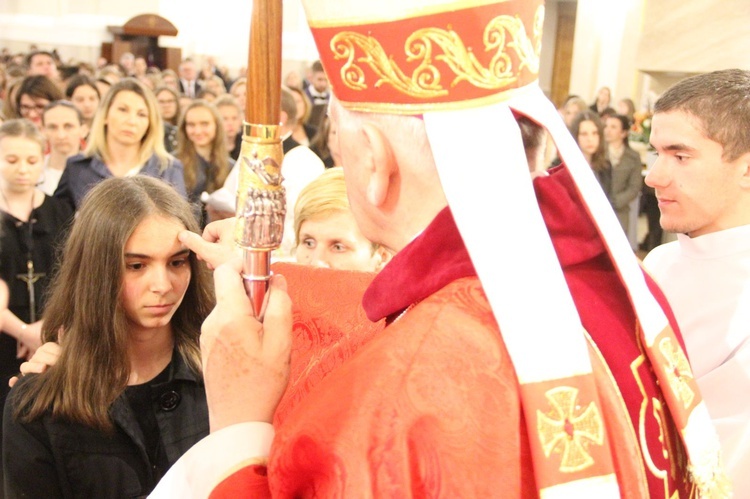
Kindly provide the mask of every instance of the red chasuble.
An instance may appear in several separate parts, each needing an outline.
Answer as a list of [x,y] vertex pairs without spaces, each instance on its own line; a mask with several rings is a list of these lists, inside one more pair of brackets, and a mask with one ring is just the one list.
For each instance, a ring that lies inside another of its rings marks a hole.
[[[516,376],[493,315],[448,208],[376,277],[364,296],[364,307],[371,320],[388,319],[390,325],[380,332],[348,322],[342,333],[320,334],[315,330],[319,316],[334,326],[342,301],[319,302],[312,311],[303,306],[295,314],[295,342],[290,385],[275,418],[276,435],[267,467],[249,466],[231,475],[214,489],[213,498],[273,496],[278,497],[536,497],[537,493]],[[584,326],[592,339],[593,363],[622,497],[689,497],[686,461],[647,358],[640,349],[639,333],[633,310],[594,226],[578,201],[576,190],[564,167],[534,181],[540,205]],[[323,279],[340,274],[317,272],[315,280],[289,282],[295,304],[315,302],[318,288],[332,289]],[[652,286],[679,339],[678,330],[661,294]],[[539,349],[545,348],[543,332],[528,331],[539,336]],[[524,244],[521,239],[500,244]],[[341,290],[343,298],[357,295]]]

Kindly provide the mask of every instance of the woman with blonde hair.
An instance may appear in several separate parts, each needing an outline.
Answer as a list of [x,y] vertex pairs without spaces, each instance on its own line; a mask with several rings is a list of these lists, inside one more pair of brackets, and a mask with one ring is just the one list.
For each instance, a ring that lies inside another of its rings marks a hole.
[[240,77],[232,83],[230,87],[229,92],[232,96],[234,96],[244,113],[246,105],[247,89],[247,79],[244,77]]
[[218,75],[213,74],[203,81],[204,85],[203,84],[204,89],[214,92],[218,98],[219,97],[227,93],[226,86],[224,80]]
[[160,178],[173,186],[181,195],[186,196],[182,164],[167,152],[164,145],[164,126],[153,93],[134,78],[125,78],[112,86],[95,114],[85,151],[80,155],[70,158],[54,196],[64,198],[77,209],[89,189],[106,178],[130,176],[140,174]]
[[297,119],[295,127],[292,134],[292,138],[301,145],[310,146],[310,142],[315,136],[317,132],[317,128],[307,123],[311,114],[312,104],[304,91],[296,87],[286,87],[294,98],[297,108]]
[[299,264],[327,267],[342,270],[378,271],[387,263],[391,255],[385,248],[368,240],[361,232],[352,213],[347,194],[343,168],[335,167],[327,170],[303,188],[297,199],[294,210],[294,229],[296,244],[295,258]]
[[87,194],[65,245],[61,265],[52,284],[43,326],[43,339],[60,343],[60,358],[42,374],[25,376],[14,386],[4,412],[3,455],[6,493],[11,497],[145,497],[174,462],[195,443],[208,434],[209,425],[199,346],[200,326],[213,307],[210,277],[205,267],[176,237],[182,230],[199,230],[187,202],[163,182],[143,176],[112,178],[100,183]]
[[184,181],[190,203],[200,204],[201,195],[205,192],[209,194],[222,187],[234,163],[230,157],[226,142],[224,125],[220,113],[214,105],[200,99],[192,102],[184,111],[178,129],[178,148],[175,156],[184,164]]

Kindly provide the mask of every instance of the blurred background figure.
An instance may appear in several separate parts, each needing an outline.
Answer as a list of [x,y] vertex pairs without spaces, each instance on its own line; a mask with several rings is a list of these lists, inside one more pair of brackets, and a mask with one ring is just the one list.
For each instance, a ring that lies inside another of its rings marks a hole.
[[337,131],[328,116],[325,116],[317,133],[310,143],[310,148],[321,160],[327,169],[336,166],[341,166],[341,158],[338,144]]
[[197,94],[195,98],[209,102],[212,102],[216,100],[218,96],[217,93],[210,89],[206,88],[202,88]]
[[140,79],[146,76],[146,74],[148,67],[146,60],[142,57],[135,57],[133,65],[133,71],[132,76]]
[[577,115],[589,109],[585,101],[581,98],[577,96],[573,96],[568,98],[562,107],[562,116],[565,123],[570,129]]
[[46,106],[54,101],[63,99],[63,93],[54,82],[47,77],[42,75],[36,75],[34,76],[28,76],[22,80],[16,95],[16,101],[17,117],[28,119],[41,131],[42,127],[42,114]]
[[178,126],[181,113],[180,100],[178,92],[170,87],[163,86],[156,89],[155,94],[160,114],[164,123],[164,144],[167,151],[172,153],[178,148]]
[[226,143],[224,127],[221,116],[215,106],[203,100],[195,100],[184,112],[179,127],[178,148],[175,155],[182,163],[184,167],[184,178],[189,200],[195,207],[203,226],[207,223],[207,217],[201,199],[203,192],[210,194],[223,186],[232,167],[235,162],[229,156]]
[[129,52],[126,52],[121,55],[119,62],[119,68],[121,72],[124,76],[133,76],[135,69],[135,55]]
[[297,262],[301,264],[344,270],[370,271],[379,271],[391,257],[390,253],[381,246],[371,242],[360,232],[351,210],[347,195],[343,169],[337,167],[329,169],[307,185],[300,193],[294,208],[294,230],[296,243],[295,256]]
[[226,94],[219,98],[214,103],[220,114],[224,125],[226,145],[229,152],[229,156],[236,161],[239,156],[241,150],[242,136],[241,130],[242,126],[242,110],[233,96]]
[[637,224],[631,224],[631,218],[636,220],[638,213],[638,206],[643,183],[642,168],[640,156],[636,151],[629,147],[628,137],[630,126],[627,116],[617,114],[605,118],[604,135],[607,152],[606,156],[611,165],[612,171],[610,198],[613,207],[620,223],[631,242],[631,247],[637,248]]
[[29,76],[38,75],[44,75],[57,84],[60,82],[60,75],[56,60],[50,52],[37,50],[29,53],[26,58],[27,73]]
[[161,79],[163,85],[172,89],[179,93],[179,79],[176,72],[171,69],[164,69],[161,73]]
[[631,124],[631,129],[634,122],[635,109],[635,105],[632,99],[628,98],[623,98],[618,101],[616,108],[617,114],[623,115],[627,117],[630,124]]
[[310,77],[308,85],[304,89],[305,92],[312,104],[312,107],[308,123],[309,123],[318,129],[323,118],[327,112],[327,108],[330,97],[330,92],[328,80],[323,67],[320,61],[315,61],[310,67]]
[[285,76],[283,84],[289,88],[293,88],[302,89],[304,85],[302,77],[298,71],[291,71]]
[[304,91],[297,87],[286,87],[290,92],[295,101],[297,112],[297,118],[296,125],[292,134],[292,138],[299,144],[309,146],[317,131],[316,127],[308,123],[312,108],[311,102]]
[[65,168],[68,158],[79,154],[85,137],[88,135],[88,127],[83,120],[82,113],[70,101],[54,101],[46,107],[43,116],[43,132],[47,140],[49,152],[45,157],[42,178],[39,185],[39,189],[49,196],[53,195]]
[[595,100],[589,108],[593,112],[600,114],[611,105],[611,91],[609,87],[604,86],[599,89],[596,96]]
[[196,98],[202,87],[198,79],[198,74],[195,63],[189,59],[183,60],[179,66],[179,85],[181,93],[186,96],[192,98]]
[[603,127],[599,116],[595,113],[591,111],[585,111],[576,116],[571,127],[571,132],[576,140],[586,160],[593,171],[603,191],[611,203],[612,171],[611,165],[607,159],[606,154],[605,142],[603,136]]
[[224,81],[220,76],[211,73],[211,76],[203,81],[203,86],[204,90],[212,92],[218,97],[219,97],[226,93],[226,87]]
[[231,85],[229,93],[236,99],[238,104],[243,112],[244,117],[244,111],[246,107],[247,81],[245,77],[240,77]]
[[76,75],[69,81],[65,91],[66,98],[74,104],[81,112],[84,124],[90,128],[97,109],[101,101],[101,95],[95,81],[86,75]]

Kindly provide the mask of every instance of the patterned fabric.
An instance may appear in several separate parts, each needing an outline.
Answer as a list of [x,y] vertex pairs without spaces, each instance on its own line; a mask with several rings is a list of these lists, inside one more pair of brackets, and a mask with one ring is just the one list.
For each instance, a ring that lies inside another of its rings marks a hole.
[[[563,168],[535,182],[541,206],[589,338],[589,351],[600,402],[597,418],[577,392],[549,392],[548,411],[539,415],[536,427],[528,428],[515,372],[493,314],[472,268],[448,209],[441,213],[426,231],[393,259],[366,292],[365,307],[373,318],[398,315],[412,299],[419,302],[377,335],[352,330],[345,350],[313,352],[325,344],[295,346],[293,377],[285,398],[295,396],[293,404],[283,400],[275,422],[277,432],[268,466],[249,466],[225,479],[211,497],[254,497],[271,492],[277,497],[346,497],[367,491],[374,497],[537,497],[537,486],[531,458],[530,438],[541,441],[551,460],[573,484],[586,472],[575,468],[596,456],[596,439],[611,440],[611,458],[622,496],[630,497],[691,497],[685,456],[648,358],[641,349],[635,317],[622,285],[587,214],[581,208],[571,178]],[[300,297],[295,295],[295,340],[300,340],[300,324],[316,325],[316,316],[339,312],[316,296]],[[298,389],[301,372],[315,372],[319,363],[337,367]],[[303,286],[308,289],[322,285],[319,278],[338,275],[330,271]],[[415,272],[408,269],[422,268],[431,262],[433,271]],[[309,307],[314,307],[307,320],[299,313]],[[663,297],[653,285],[654,296],[664,305]],[[678,343],[670,353],[682,350]],[[308,338],[321,338],[315,331]],[[339,355],[352,353],[348,360]]]

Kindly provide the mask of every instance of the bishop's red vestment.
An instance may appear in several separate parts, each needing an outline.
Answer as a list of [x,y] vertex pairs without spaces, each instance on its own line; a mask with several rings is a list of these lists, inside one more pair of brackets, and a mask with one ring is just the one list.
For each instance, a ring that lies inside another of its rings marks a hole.
[[[494,317],[448,208],[444,209],[419,237],[398,253],[367,289],[363,303],[370,320],[387,319],[387,328],[352,327],[358,320],[349,313],[340,333],[323,338],[315,332],[315,316],[328,311],[327,321],[335,322],[340,303],[318,303],[318,311],[299,310],[299,300],[318,302],[316,289],[322,283],[294,279],[289,285],[296,309],[291,383],[273,421],[276,432],[267,465],[248,460],[246,465],[214,479],[213,498],[260,497],[538,497],[528,440],[542,429],[526,427],[515,372]],[[642,352],[638,324],[624,288],[565,168],[534,181],[540,206],[584,326],[591,340],[592,360],[617,479],[623,497],[690,497],[686,458],[647,356]],[[560,416],[560,443],[551,454],[558,462],[572,449],[585,452],[594,445],[583,437],[565,437],[568,427],[598,424],[586,419],[573,399],[565,417]],[[677,327],[660,291],[649,281],[653,293],[664,308],[679,339]],[[544,338],[555,331],[528,331],[539,338],[539,350],[546,348]],[[503,244],[520,244],[524,241],[504,241],[499,233],[498,258]],[[567,475],[571,481],[578,478],[574,470]],[[327,272],[298,270],[324,276]]]

